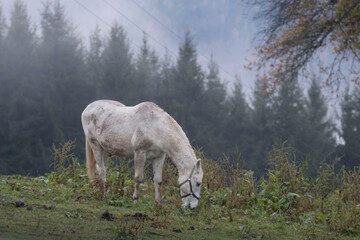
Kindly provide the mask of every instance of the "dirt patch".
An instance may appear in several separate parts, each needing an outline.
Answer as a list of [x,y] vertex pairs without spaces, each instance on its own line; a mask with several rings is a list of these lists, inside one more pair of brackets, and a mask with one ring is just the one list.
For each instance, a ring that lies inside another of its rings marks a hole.
[[102,215],[100,219],[110,221],[114,221],[114,218],[112,214],[107,211],[109,210],[106,210]]
[[187,229],[190,230],[192,230],[190,231],[195,230],[195,227],[191,226]]
[[43,205],[43,208],[46,210],[50,210],[55,208],[55,206],[51,205],[52,206]]
[[75,201],[77,202],[81,200],[89,200],[92,198],[89,196],[85,196],[81,195],[77,197]]
[[22,201],[17,201],[12,204],[16,207],[25,207],[25,203]]
[[153,223],[150,225],[150,227],[155,228],[168,229],[168,227],[169,223],[164,221],[159,222],[157,221]]
[[77,232],[76,231],[72,229],[68,230],[63,230],[63,233],[69,233],[73,234]]
[[173,227],[172,232],[181,233],[183,232],[179,229],[175,228],[174,228]]
[[13,206],[17,208],[21,207],[25,207],[26,206],[24,202],[22,201],[16,201],[14,202],[6,202],[2,205],[7,206]]
[[137,220],[149,220],[153,221],[154,219],[149,217],[147,214],[143,214],[139,212],[136,213],[132,215],[130,214],[125,214],[124,217],[129,218],[131,217],[132,219]]

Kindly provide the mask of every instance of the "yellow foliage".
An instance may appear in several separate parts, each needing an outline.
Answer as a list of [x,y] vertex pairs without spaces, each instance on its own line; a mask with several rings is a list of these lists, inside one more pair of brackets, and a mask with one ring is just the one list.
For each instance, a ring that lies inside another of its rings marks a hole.
[[[246,68],[256,67],[256,71],[261,71],[268,61],[275,62],[275,64],[272,63],[264,70],[267,71],[266,78],[273,86],[283,81],[281,79],[292,71],[298,71],[306,66],[306,64],[315,52],[320,48],[330,44],[336,56],[329,65],[334,64],[341,67],[341,61],[349,61],[354,59],[359,62],[358,57],[360,54],[360,2],[357,0],[339,0],[335,1],[323,0],[294,0],[287,3],[280,1],[269,1],[266,5],[270,7],[278,6],[287,17],[278,22],[272,22],[271,21],[277,21],[277,18],[269,19],[271,25],[277,26],[270,31],[263,45],[255,47],[257,60],[252,62],[252,65]],[[320,71],[328,75],[326,82],[331,83],[333,77],[337,76],[332,70],[336,68],[321,67]],[[359,82],[359,79],[353,78],[353,80]]]

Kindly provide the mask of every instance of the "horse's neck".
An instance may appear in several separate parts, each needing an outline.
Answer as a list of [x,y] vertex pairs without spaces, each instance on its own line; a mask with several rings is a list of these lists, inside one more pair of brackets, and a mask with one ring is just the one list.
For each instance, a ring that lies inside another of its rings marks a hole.
[[190,145],[185,142],[179,145],[181,146],[180,151],[172,152],[169,156],[172,160],[172,161],[177,168],[179,173],[179,180],[180,182],[186,180],[190,175],[191,170],[194,168],[196,161],[196,157],[194,152]]

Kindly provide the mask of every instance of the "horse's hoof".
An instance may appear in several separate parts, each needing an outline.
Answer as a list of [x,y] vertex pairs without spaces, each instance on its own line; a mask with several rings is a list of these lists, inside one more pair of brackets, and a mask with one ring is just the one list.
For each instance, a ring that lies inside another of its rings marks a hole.
[[106,193],[105,191],[103,195],[104,197],[106,199],[109,193],[108,191]]
[[162,208],[162,202],[156,202],[158,201],[155,202],[157,207],[160,208]]

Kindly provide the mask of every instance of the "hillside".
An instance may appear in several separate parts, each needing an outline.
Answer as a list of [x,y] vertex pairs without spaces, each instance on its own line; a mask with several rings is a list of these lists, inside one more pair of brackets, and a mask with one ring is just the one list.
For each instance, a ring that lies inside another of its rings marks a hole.
[[131,200],[133,188],[131,160],[119,159],[110,159],[107,164],[107,196],[94,191],[86,175],[85,169],[70,151],[73,143],[69,142],[53,149],[54,159],[53,166],[55,170],[46,176],[30,177],[17,175],[11,176],[0,176],[0,238],[13,239],[196,239],[357,239],[360,228],[359,179],[359,168],[352,172],[340,171],[336,175],[330,165],[324,165],[320,176],[315,183],[304,177],[302,166],[296,166],[284,145],[270,153],[268,178],[255,181],[252,172],[240,169],[240,157],[228,158],[215,162],[208,159],[198,150],[197,154],[203,158],[204,180],[199,207],[193,211],[182,208],[176,181],[176,170],[168,160],[164,167],[163,208],[156,208],[154,200],[154,188],[151,180],[151,169],[147,166],[145,182],[142,186],[140,201],[135,205]]

